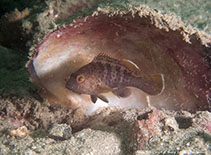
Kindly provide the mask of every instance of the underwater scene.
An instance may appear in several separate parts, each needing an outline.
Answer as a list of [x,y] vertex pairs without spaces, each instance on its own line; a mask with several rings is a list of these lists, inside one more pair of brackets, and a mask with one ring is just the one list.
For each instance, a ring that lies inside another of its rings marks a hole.
[[160,154],[211,154],[211,0],[189,0],[185,1],[179,0],[90,0],[43,0],[28,1],[20,0],[0,0],[0,7],[0,140],[0,154],[63,154],[80,155],[95,154],[99,155]]

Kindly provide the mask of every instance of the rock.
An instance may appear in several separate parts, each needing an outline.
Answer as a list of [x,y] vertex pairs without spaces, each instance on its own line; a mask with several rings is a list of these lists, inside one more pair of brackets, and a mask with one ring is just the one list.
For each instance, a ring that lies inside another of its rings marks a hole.
[[1,126],[0,131],[0,154],[22,154],[26,153],[33,154],[88,154],[148,154],[170,154],[195,153],[210,154],[211,150],[209,146],[211,145],[211,133],[209,130],[209,120],[210,112],[199,112],[195,114],[191,114],[187,112],[173,112],[165,111],[149,108],[150,109],[137,110],[133,109],[129,110],[107,108],[90,118],[85,125],[76,131],[72,132],[70,125],[64,124],[55,124],[49,131],[39,130],[32,131],[24,137],[15,137],[9,135],[8,128],[12,128],[12,123],[8,124],[9,121],[2,117],[0,121]]
[[[49,0],[47,3],[38,1],[39,5],[29,7],[30,13],[27,17],[15,24],[8,25],[0,38],[1,45],[0,48],[0,114],[0,154],[62,154],[128,154],[206,154],[211,154],[211,113],[207,111],[199,111],[192,113],[185,111],[166,111],[162,109],[147,108],[127,109],[120,109],[112,107],[105,108],[95,112],[90,116],[80,116],[81,112],[77,112],[70,109],[60,108],[53,105],[46,104],[37,93],[37,89],[32,86],[29,81],[29,77],[24,66],[27,59],[28,47],[31,47],[30,57],[34,57],[33,52],[46,34],[53,31],[67,22],[71,24],[74,20],[82,17],[89,16],[95,11],[96,15],[100,12],[115,13],[109,15],[109,18],[127,9],[140,6],[141,2],[150,6],[152,12],[158,15],[160,20],[155,20],[147,26],[144,23],[140,25],[147,29],[156,24],[158,27],[154,29],[158,33],[157,37],[162,36],[159,32],[163,32],[160,28],[172,27],[169,32],[165,32],[167,35],[177,33],[181,41],[188,39],[193,40],[192,44],[184,43],[188,46],[192,46],[204,49],[205,55],[202,62],[209,62],[205,65],[210,68],[210,21],[206,20],[210,18],[209,1],[193,2],[194,4],[187,2],[178,3],[172,2],[148,1],[140,2],[132,0],[128,1],[110,0],[108,4],[101,1],[92,0],[88,2],[84,0],[67,0],[63,1]],[[26,136],[11,136],[10,131],[17,132],[23,125],[27,128],[29,134],[23,134]],[[175,104],[185,103],[184,94],[178,89],[179,97],[184,100]],[[159,39],[150,35],[154,43],[162,43],[163,38]],[[200,74],[195,74],[203,77],[198,79],[201,83],[202,78],[209,84],[209,78]],[[172,11],[181,17],[181,19],[172,14],[165,15],[162,11],[167,12]],[[190,25],[195,25],[199,30],[193,29],[182,21],[188,21]],[[180,34],[177,30],[184,25],[187,29]],[[204,95],[206,101],[210,102],[210,95]],[[116,28],[121,30],[122,27],[114,22]],[[186,68],[194,67],[189,61]],[[190,82],[186,85],[189,87],[196,85]],[[178,50],[182,47],[171,43]],[[193,70],[189,70],[188,75],[192,76]],[[169,48],[170,54],[175,51]],[[172,100],[168,96],[163,99]],[[159,103],[165,107],[170,105]],[[133,16],[133,10],[128,11]],[[197,56],[193,63],[199,60]],[[173,85],[178,81],[172,80]],[[194,89],[194,91],[201,91],[201,89]],[[194,93],[196,98],[201,97]],[[139,12],[142,17],[146,15]],[[93,35],[87,39],[92,40]],[[177,43],[177,39],[171,39]],[[197,73],[202,69],[196,69]],[[176,73],[171,77],[177,77]],[[181,77],[177,80],[181,83]],[[149,32],[143,30],[139,32]],[[79,32],[79,36],[84,34]],[[168,72],[173,72],[170,68]],[[115,11],[116,8],[121,11]],[[120,33],[114,33],[116,36]],[[94,27],[92,30],[97,31]],[[148,42],[145,38],[143,41]],[[145,6],[141,8],[149,8]],[[5,25],[8,23],[0,23]],[[192,33],[196,32],[196,36]],[[123,43],[120,45],[128,45]],[[149,53],[145,53],[147,57]],[[48,79],[42,83],[46,83]],[[154,102],[156,106],[158,102]]]
[[21,126],[23,127],[19,127],[18,129],[10,131],[10,135],[12,136],[21,137],[25,137],[29,132],[29,131],[26,126]]
[[51,130],[50,130],[49,134],[50,134],[49,136],[51,137],[60,138],[64,140],[69,139],[72,135],[72,130],[70,126],[66,124],[55,124]]
[[[209,126],[209,120],[205,119],[211,113],[205,112],[197,114],[191,114],[186,112],[184,113],[179,112],[175,113],[171,112],[172,113],[157,110],[153,110],[141,115],[141,121],[140,118],[137,122],[138,131],[137,134],[137,142],[138,146],[137,149],[136,154],[146,154],[144,153],[151,154],[181,154],[188,153],[186,154],[192,153],[196,154],[200,153],[205,154],[209,154],[211,150],[210,151],[209,145],[211,144],[210,135],[211,137],[211,132],[207,132],[208,130],[207,126]],[[201,123],[194,123],[199,122]]]
[[121,147],[121,139],[116,134],[111,132],[111,133],[105,131],[97,130],[93,130],[88,128],[81,131],[76,134],[74,139],[71,139],[70,144],[68,148],[72,150],[70,151],[75,153],[73,154],[81,154],[85,155],[90,154],[101,154],[105,155],[114,154],[112,155],[120,154],[122,150]]

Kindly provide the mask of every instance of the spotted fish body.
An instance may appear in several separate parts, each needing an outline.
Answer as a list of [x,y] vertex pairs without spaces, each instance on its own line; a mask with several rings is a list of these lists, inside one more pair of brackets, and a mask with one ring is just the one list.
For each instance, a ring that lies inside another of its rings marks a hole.
[[150,95],[156,95],[160,94],[164,87],[164,80],[162,74],[150,75],[146,75],[142,74],[138,67],[134,65],[131,61],[125,60],[120,60],[109,57],[101,54],[94,58],[92,62],[84,66],[77,71],[71,75],[66,84],[67,88],[79,94],[87,94],[91,95],[92,102],[96,102],[96,98],[99,98],[106,102],[109,101],[100,94],[105,93],[111,91],[116,95],[120,97],[126,97],[130,95],[130,91],[127,87],[135,87],[141,90]]

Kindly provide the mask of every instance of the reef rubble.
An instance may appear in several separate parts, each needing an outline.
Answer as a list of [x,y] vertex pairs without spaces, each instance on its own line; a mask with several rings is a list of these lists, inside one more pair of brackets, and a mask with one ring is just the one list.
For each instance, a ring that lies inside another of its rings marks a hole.
[[[0,71],[0,154],[138,154],[211,154],[211,140],[210,85],[211,75],[210,69],[211,39],[209,22],[205,20],[210,18],[205,11],[203,15],[197,16],[198,11],[192,11],[192,16],[179,17],[188,13],[179,9],[181,14],[172,14],[161,10],[165,5],[154,7],[155,3],[148,2],[148,6],[134,0],[130,1],[111,0],[107,1],[83,0],[50,0],[21,11],[16,10],[12,13],[6,14],[0,21],[1,30],[0,43],[1,66]],[[111,104],[109,105],[99,102],[95,105],[90,104],[89,96],[75,94],[65,89],[65,78],[96,56],[101,51],[107,52],[116,58],[129,59],[135,62],[147,73],[153,73],[162,72],[166,74],[166,89],[162,95],[155,97],[147,97],[144,93],[134,89],[132,97],[127,100],[119,100],[113,97],[110,98]],[[171,6],[176,8],[186,2],[182,2]],[[206,7],[204,3],[200,5],[198,1],[193,7],[201,6]],[[187,21],[198,28],[188,25]],[[18,35],[14,36],[14,31],[10,30],[15,30]],[[72,49],[72,53],[64,52]],[[19,35],[22,39],[16,41]],[[62,65],[61,57],[64,61]]]

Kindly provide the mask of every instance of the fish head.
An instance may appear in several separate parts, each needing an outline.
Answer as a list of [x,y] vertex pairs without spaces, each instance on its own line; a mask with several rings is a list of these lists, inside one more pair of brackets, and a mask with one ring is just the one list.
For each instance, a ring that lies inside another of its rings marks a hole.
[[92,77],[96,76],[93,74],[93,70],[89,67],[91,66],[84,66],[74,73],[72,73],[66,83],[66,88],[70,90],[79,94],[92,94],[96,88],[96,79]]

